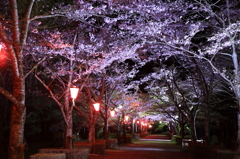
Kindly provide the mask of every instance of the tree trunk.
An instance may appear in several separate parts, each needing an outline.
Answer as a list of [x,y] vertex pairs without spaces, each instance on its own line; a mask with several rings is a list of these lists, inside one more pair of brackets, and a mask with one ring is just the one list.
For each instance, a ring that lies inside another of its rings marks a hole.
[[191,137],[192,142],[196,142],[196,133],[195,128],[194,119],[192,119],[190,123]]
[[237,120],[238,125],[237,138],[237,145],[238,143],[237,147],[237,151],[240,152],[240,101],[238,101],[238,108],[239,108]]
[[68,120],[68,122],[65,126],[65,146],[64,144],[65,149],[72,149],[73,142],[72,141],[72,117],[69,117]]
[[104,138],[106,141],[109,137],[108,126],[108,118],[104,118]]
[[90,117],[89,132],[89,137],[88,135],[89,142],[93,143],[91,144],[95,143],[95,125],[96,115],[97,115],[94,111],[91,105],[92,104],[89,105],[90,109]]
[[[69,101],[70,101],[69,95],[70,96],[69,92],[71,84],[72,78],[72,74],[70,74],[68,83],[67,92],[65,95],[64,100],[64,106],[65,122],[65,140],[64,147],[67,149],[72,149],[72,136],[73,138],[72,131],[72,111],[73,107],[70,103]],[[72,62],[70,67],[72,68]]]
[[[24,108],[19,107],[21,106],[12,105],[11,107],[10,126],[10,134],[8,151],[9,159],[19,159],[20,152],[19,149],[20,144],[24,143],[23,142],[24,134],[24,126],[26,114],[26,110],[24,106]],[[13,80],[13,95],[18,99],[20,103],[24,104],[25,102],[25,87],[23,78],[16,78],[16,76]]]
[[109,137],[108,126],[108,108],[106,104],[105,106],[105,112],[104,125],[104,131],[103,129],[104,134],[104,138],[106,141]]
[[210,121],[209,116],[209,105],[207,104],[205,104],[204,115],[205,119],[204,117],[204,125],[205,137],[204,137],[207,143],[211,142],[209,140],[209,119]]
[[95,141],[95,126],[94,125],[90,125],[89,130],[89,139],[88,137],[89,142],[94,143]]
[[[91,149],[91,153],[95,153],[95,144],[94,146],[95,142],[95,125],[91,124],[89,126],[89,134],[88,139],[92,146]],[[92,123],[91,121],[90,123]]]

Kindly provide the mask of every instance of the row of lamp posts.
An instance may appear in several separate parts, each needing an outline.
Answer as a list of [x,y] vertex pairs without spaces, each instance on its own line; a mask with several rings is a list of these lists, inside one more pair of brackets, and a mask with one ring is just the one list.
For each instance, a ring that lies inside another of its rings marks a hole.
[[[133,119],[132,122],[132,134],[138,133],[145,132],[149,130],[151,134],[152,125],[148,125],[148,123],[146,123],[146,122]],[[72,100],[73,106],[75,106],[75,100],[77,97],[79,90],[79,88],[75,87],[71,88],[70,87],[70,92]],[[100,103],[94,103],[93,105],[94,107],[94,109],[97,113],[100,109]],[[116,113],[114,109],[111,109],[110,112],[111,117],[114,117]],[[129,116],[125,116],[124,123],[124,124],[128,124]]]
[[[75,87],[71,88],[70,87],[70,92],[73,104],[74,107],[75,105],[75,100],[78,94],[79,88]],[[94,103],[93,105],[96,112],[97,110],[97,113],[100,109],[100,103]]]

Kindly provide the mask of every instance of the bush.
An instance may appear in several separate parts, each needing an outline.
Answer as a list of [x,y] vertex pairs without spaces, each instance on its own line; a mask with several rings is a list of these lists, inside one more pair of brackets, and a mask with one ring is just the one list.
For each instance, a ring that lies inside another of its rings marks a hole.
[[38,154],[31,155],[30,158],[31,159],[65,159],[66,158],[65,153],[46,153],[42,154],[38,153]]
[[66,159],[88,159],[89,155],[89,149],[41,149],[40,148],[39,153],[65,153],[66,155]]

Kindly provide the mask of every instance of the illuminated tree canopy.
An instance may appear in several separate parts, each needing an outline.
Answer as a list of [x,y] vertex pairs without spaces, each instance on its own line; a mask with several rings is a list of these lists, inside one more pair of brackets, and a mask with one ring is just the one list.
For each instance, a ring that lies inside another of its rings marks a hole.
[[[202,125],[206,138],[210,135],[210,124],[216,122],[210,119],[217,116],[223,120],[220,109],[230,108],[236,113],[240,107],[239,60],[238,56],[240,40],[239,2],[235,0],[203,1],[196,0],[192,1],[185,0],[167,1],[152,0],[152,1],[135,0],[117,1],[108,0],[90,1],[86,0],[30,1],[5,0],[0,3],[0,67],[5,67],[11,70],[11,90],[1,85],[0,94],[12,103],[10,121],[9,158],[16,158],[18,146],[23,142],[24,123],[28,112],[28,105],[25,101],[27,94],[45,95],[50,97],[59,108],[65,125],[65,147],[70,149],[73,125],[72,115],[73,110],[89,129],[100,123],[106,123],[108,116],[106,112],[111,109],[118,109],[122,105],[126,111],[125,113],[137,118],[167,119],[174,123],[190,124],[192,141],[197,139],[196,125]],[[80,87],[80,98],[75,100],[78,106],[72,106],[68,89],[73,86]],[[104,108],[100,113],[101,119],[97,120],[93,119],[93,112],[91,104],[99,101]],[[236,116],[230,120],[239,128],[234,130],[235,140],[240,140],[240,118]],[[39,88],[33,89],[29,83],[37,83]],[[8,79],[1,76],[1,83]],[[222,104],[221,108],[217,108],[218,103]],[[2,74],[7,72],[0,69]],[[185,121],[180,121],[179,116]],[[224,97],[226,101],[220,100]]]

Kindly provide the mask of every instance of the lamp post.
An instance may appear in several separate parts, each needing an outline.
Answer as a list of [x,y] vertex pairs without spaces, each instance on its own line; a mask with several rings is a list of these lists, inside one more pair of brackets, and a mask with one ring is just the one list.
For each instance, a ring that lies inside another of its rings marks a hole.
[[136,131],[138,134],[139,129],[138,131],[138,126],[140,121],[138,119],[136,122]]
[[93,103],[93,107],[94,109],[91,114],[92,122],[91,120],[89,130],[90,134],[89,135],[91,136],[89,140],[92,146],[92,152],[94,153],[96,152],[96,148],[95,141],[96,140],[95,137],[95,125],[98,113],[100,109],[100,103]]
[[[75,104],[75,100],[77,97],[79,90],[80,89],[76,87],[72,87],[71,89],[70,87],[70,93],[72,100],[72,105],[74,108]],[[70,140],[70,144],[71,148],[74,147],[74,140],[75,140],[71,131],[71,139],[68,140]]]
[[132,122],[132,134],[135,134],[135,119],[133,119]]
[[149,133],[151,134],[152,129],[152,125],[149,125]]

